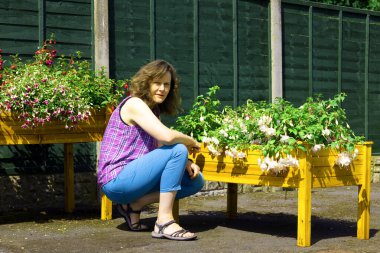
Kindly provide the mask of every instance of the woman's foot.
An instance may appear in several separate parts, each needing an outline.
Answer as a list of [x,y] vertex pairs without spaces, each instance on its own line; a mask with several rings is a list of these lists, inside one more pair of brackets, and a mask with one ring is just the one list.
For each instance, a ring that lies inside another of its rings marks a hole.
[[119,212],[124,218],[128,226],[131,231],[145,231],[149,230],[148,226],[145,225],[140,223],[140,220],[141,210],[133,210],[130,204],[124,205],[119,204],[118,206],[117,204],[117,209]]
[[193,240],[197,238],[195,234],[188,231],[184,229],[175,222],[175,220],[171,220],[169,221],[164,223],[160,223],[156,222],[152,236],[154,238],[164,238],[172,240],[177,240],[182,241]]

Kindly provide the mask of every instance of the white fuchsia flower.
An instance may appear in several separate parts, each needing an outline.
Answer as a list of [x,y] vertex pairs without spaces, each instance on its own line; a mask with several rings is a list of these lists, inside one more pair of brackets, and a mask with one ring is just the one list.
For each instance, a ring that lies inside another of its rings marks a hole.
[[325,128],[326,129],[322,130],[322,135],[328,137],[326,136],[330,136],[331,132],[329,129]]
[[357,149],[355,149],[353,154],[352,155],[352,159],[356,159],[359,153],[359,150]]
[[267,137],[271,137],[276,135],[276,132],[274,128],[267,128],[265,132],[265,134]]
[[339,166],[340,167],[347,167],[352,163],[352,159],[348,153],[347,152],[343,152],[343,153],[338,154],[338,158],[336,159],[335,164]]
[[207,144],[211,142],[211,138],[205,136],[202,138],[202,142]]
[[315,145],[311,148],[311,150],[314,154],[315,153],[319,152],[323,147],[324,149],[324,144],[317,144]]
[[305,137],[305,139],[311,139],[309,140],[313,139],[313,135],[311,134],[306,134]]
[[266,125],[260,125],[259,128],[260,131],[264,133],[265,133],[268,128]]
[[298,159],[295,158],[291,155],[287,155],[286,157],[282,158],[279,159],[279,164],[285,167],[297,167],[297,168],[299,167],[299,163]]
[[246,156],[247,155],[243,152],[238,152],[237,157],[241,159],[244,159]]
[[207,147],[209,151],[212,155],[217,156],[221,155],[221,153],[212,145],[207,145]]
[[266,171],[268,166],[267,165],[266,163],[262,163],[259,165],[261,170],[264,171]]
[[219,134],[220,134],[227,138],[228,137],[228,133],[224,130],[222,128],[219,132]]
[[281,158],[278,160],[272,159],[274,158],[265,157],[263,161],[260,157],[258,160],[258,164],[261,170],[264,171],[271,171],[277,173],[281,172],[288,168],[289,167],[299,167],[299,160],[290,155],[286,155],[288,156]]
[[287,135],[281,135],[281,137],[280,142],[285,143],[287,143],[289,141],[290,137]]
[[215,145],[219,145],[219,140],[217,138],[213,137],[211,138],[211,142],[215,144]]
[[263,141],[259,138],[260,139],[255,139],[251,140],[251,142],[249,143],[254,144],[261,144],[262,142]]
[[272,118],[268,116],[264,115],[258,120],[258,125],[260,126],[264,125],[268,125],[272,122]]

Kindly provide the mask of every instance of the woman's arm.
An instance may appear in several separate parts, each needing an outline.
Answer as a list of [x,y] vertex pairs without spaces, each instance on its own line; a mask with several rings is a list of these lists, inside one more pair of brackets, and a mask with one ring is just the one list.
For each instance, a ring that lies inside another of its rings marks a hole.
[[199,144],[196,140],[189,136],[175,130],[170,129],[163,124],[154,114],[144,101],[138,98],[133,97],[128,100],[121,108],[121,116],[123,120],[127,123],[131,125],[138,125],[159,142],[165,145],[170,145],[178,143],[182,143],[190,148],[199,148]]

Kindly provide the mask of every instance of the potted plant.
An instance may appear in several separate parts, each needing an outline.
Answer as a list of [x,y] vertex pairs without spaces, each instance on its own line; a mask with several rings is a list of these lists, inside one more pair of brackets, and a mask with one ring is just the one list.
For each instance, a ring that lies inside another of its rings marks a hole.
[[118,103],[123,94],[128,87],[125,80],[116,81],[107,77],[104,68],[98,71],[93,71],[90,62],[81,58],[81,52],[77,51],[75,56],[67,57],[63,55],[59,56],[55,48],[56,40],[52,37],[46,41],[35,53],[33,60],[23,61],[17,55],[11,56],[9,62],[2,60],[0,51],[0,120],[3,138],[8,144],[47,143],[57,143],[66,141],[70,135],[79,142],[87,139],[100,140],[106,125],[106,111]]
[[177,119],[175,128],[203,142],[200,152],[189,156],[201,167],[204,176],[207,180],[224,182],[228,183],[228,214],[231,218],[236,215],[237,206],[237,191],[236,184],[247,184],[298,188],[298,226],[297,245],[302,246],[310,246],[311,216],[311,188],[355,185],[359,186],[358,197],[358,220],[357,237],[361,239],[369,239],[370,173],[371,153],[371,142],[364,142],[364,138],[356,135],[349,126],[345,112],[340,106],[346,96],[342,93],[337,95],[333,99],[324,100],[320,97],[310,98],[300,107],[296,107],[283,99],[277,99],[274,103],[247,101],[244,105],[234,108],[226,106],[220,110],[220,102],[216,97],[216,93],[219,88],[214,85],[207,94],[197,97],[190,111]]

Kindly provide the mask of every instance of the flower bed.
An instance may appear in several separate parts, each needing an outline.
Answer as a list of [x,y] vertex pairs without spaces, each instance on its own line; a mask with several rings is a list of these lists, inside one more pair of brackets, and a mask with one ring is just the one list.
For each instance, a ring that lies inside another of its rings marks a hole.
[[67,57],[63,55],[57,58],[57,52],[54,47],[56,43],[55,39],[51,38],[45,42],[43,46],[36,51],[33,60],[23,62],[17,55],[11,56],[9,61],[4,61],[0,53],[0,112],[10,113],[18,119],[22,128],[34,128],[56,120],[63,123],[63,128],[70,129],[74,127],[80,122],[86,121],[94,110],[99,110],[109,106],[116,105],[124,92],[123,88],[128,88],[125,80],[120,80],[116,81],[107,77],[104,69],[97,71],[93,71],[90,62],[81,58],[81,53],[77,51],[76,56]]
[[215,97],[219,86],[213,86],[206,95],[199,95],[188,114],[179,117],[176,122],[176,129],[187,134],[191,135],[199,141],[206,143],[209,151],[213,156],[224,155],[244,161],[247,150],[257,150],[261,151],[262,156],[258,158],[258,164],[263,171],[268,170],[280,172],[290,167],[298,167],[297,151],[309,152],[316,154],[325,149],[337,150],[338,154],[335,163],[341,167],[348,167],[358,155],[358,150],[354,147],[365,139],[361,136],[356,136],[349,126],[345,112],[340,106],[346,95],[342,93],[337,95],[332,99],[324,100],[320,97],[310,98],[300,107],[296,107],[283,99],[278,99],[273,103],[268,103],[264,101],[256,102],[249,100],[244,105],[234,108],[227,106],[220,110],[220,101]]

